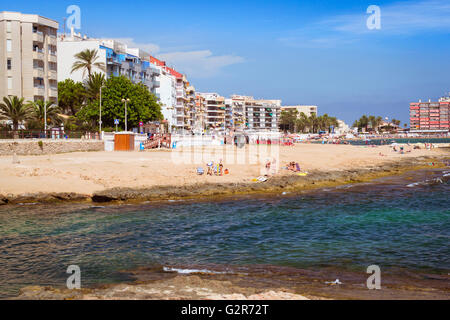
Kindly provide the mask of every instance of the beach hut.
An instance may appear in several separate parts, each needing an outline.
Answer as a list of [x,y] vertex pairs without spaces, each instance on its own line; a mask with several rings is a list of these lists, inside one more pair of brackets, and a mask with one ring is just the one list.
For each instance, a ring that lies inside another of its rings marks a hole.
[[134,151],[135,145],[135,134],[131,132],[119,132],[114,135],[114,151]]

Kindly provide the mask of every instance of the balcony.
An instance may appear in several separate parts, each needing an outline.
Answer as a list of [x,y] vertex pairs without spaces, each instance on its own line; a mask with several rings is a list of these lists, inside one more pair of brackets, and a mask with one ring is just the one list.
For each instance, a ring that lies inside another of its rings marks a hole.
[[49,51],[48,60],[50,62],[57,63],[57,57],[56,52],[53,52]]
[[38,31],[34,32],[33,33],[33,41],[38,42],[39,42],[43,43],[44,41],[44,36],[42,32]]
[[48,45],[57,46],[57,40],[56,36],[52,35],[49,35],[48,38]]
[[153,81],[153,86],[156,87],[160,87],[160,81],[154,80]]
[[33,59],[40,60],[44,60],[44,55],[42,50],[38,49],[33,51]]
[[107,64],[109,65],[116,64],[114,65],[119,65],[122,63],[116,58],[118,57],[107,57]]
[[37,96],[45,96],[45,87],[40,85],[35,85],[34,88],[34,95]]
[[48,76],[49,80],[57,80],[57,71],[55,70],[49,70],[48,72]]
[[41,67],[34,67],[33,72],[33,77],[38,78],[44,78],[44,69]]
[[49,97],[56,97],[58,96],[58,92],[57,87],[49,87],[48,94]]

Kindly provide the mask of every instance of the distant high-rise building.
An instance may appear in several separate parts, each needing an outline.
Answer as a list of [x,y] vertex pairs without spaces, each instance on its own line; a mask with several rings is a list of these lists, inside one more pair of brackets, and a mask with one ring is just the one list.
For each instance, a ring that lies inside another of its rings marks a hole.
[[32,101],[41,100],[57,102],[58,93],[57,88],[57,72],[58,68],[57,59],[57,31],[59,26],[56,21],[33,14],[24,14],[16,12],[0,12],[0,62],[0,98],[10,95],[22,97],[27,101]]
[[410,103],[410,128],[411,132],[421,132],[428,133],[449,132],[450,106],[450,98],[446,99],[445,97],[439,100],[439,102],[431,102],[431,99],[427,102],[418,102]]

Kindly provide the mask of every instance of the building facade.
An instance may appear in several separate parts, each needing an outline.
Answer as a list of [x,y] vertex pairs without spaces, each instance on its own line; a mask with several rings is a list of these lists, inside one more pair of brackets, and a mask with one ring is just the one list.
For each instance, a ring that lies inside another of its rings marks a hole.
[[134,83],[142,83],[153,93],[158,96],[157,90],[161,84],[158,78],[160,74],[160,70],[150,62],[151,55],[137,48],[128,48],[128,46],[115,40],[92,39],[73,32],[69,35],[61,35],[58,39],[58,63],[60,67],[58,71],[58,81],[63,81],[67,79],[71,79],[77,82],[82,82],[86,80],[88,76],[84,70],[79,70],[72,72],[72,66],[77,60],[74,55],[87,49],[91,50],[96,49],[99,57],[96,62],[102,62],[105,66],[106,70],[101,70],[97,68],[92,71],[104,74],[107,78],[124,75]]
[[317,116],[318,112],[318,107],[314,105],[298,105],[294,106],[283,106],[281,107],[281,111],[297,110],[299,116],[302,113],[309,117],[314,114],[315,115]]
[[198,93],[204,100],[204,120],[206,129],[216,129],[225,128],[226,115],[225,110],[225,98],[216,93]]
[[13,12],[0,12],[0,59],[2,62],[0,65],[0,98],[10,95],[18,96],[26,101],[35,101],[40,100],[57,102],[57,74],[58,70],[57,55],[57,31],[59,26],[56,21],[36,15]]
[[432,133],[449,132],[450,106],[450,98],[443,97],[437,102],[431,102],[431,99],[427,102],[423,102],[420,100],[410,104],[410,131],[415,132]]
[[246,121],[245,125],[249,130],[260,131],[278,131],[278,126],[281,113],[281,100],[258,100],[253,99],[245,101],[245,117]]

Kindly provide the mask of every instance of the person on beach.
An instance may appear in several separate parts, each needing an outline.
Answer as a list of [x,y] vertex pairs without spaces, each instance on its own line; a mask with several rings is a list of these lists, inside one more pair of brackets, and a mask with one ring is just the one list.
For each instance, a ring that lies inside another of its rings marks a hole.
[[271,166],[271,163],[269,159],[267,162],[266,160],[265,170],[266,168],[266,174],[269,175]]

